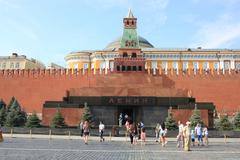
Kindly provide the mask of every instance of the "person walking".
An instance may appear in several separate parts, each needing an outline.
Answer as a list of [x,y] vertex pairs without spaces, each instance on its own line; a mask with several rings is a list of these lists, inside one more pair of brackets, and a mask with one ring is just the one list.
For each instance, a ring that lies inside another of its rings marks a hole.
[[99,126],[100,142],[101,142],[105,140],[103,137],[104,129],[105,127],[103,123],[102,122],[101,120]]
[[82,119],[79,125],[80,131],[81,138],[83,135],[83,122]]
[[129,127],[128,131],[130,139],[130,143],[133,144],[133,140],[135,135],[135,129],[136,131],[135,126],[135,124],[131,121],[129,121]]
[[182,142],[182,146],[181,144],[182,148],[184,147],[184,142],[183,131],[184,125],[180,122],[182,121],[178,121],[178,125],[179,131],[177,138],[177,146],[179,149],[181,141]]
[[88,121],[84,121],[83,128],[84,142],[86,144],[88,144],[88,141],[89,131],[90,133],[89,128],[89,122]]
[[145,128],[142,128],[141,131],[141,145],[145,145],[146,139],[146,135]]
[[0,125],[0,142],[3,142],[3,137],[2,133],[1,124]]
[[186,125],[183,129],[184,143],[184,150],[187,151],[192,151],[190,150],[191,142],[191,127],[190,126],[191,122],[187,121],[186,124]]
[[202,128],[200,123],[199,122],[195,128],[195,132],[197,136],[198,142],[198,146],[203,145],[202,131]]
[[192,128],[191,132],[191,136],[192,146],[195,146],[195,132]]
[[163,147],[165,147],[165,146],[167,143],[166,139],[167,129],[165,126],[165,125],[164,121],[160,127],[160,139]]
[[205,145],[208,146],[208,129],[206,125],[203,129],[204,141]]
[[155,136],[156,140],[154,141],[158,142],[160,137],[160,124],[158,122],[155,128]]

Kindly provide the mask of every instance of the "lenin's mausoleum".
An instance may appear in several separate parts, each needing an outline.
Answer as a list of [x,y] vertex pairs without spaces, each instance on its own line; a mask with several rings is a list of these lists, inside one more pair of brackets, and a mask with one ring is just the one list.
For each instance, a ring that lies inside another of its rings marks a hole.
[[137,18],[135,18],[130,10],[127,16],[123,20],[124,27],[122,36],[117,39],[108,45],[102,50],[89,50],[69,53],[65,58],[68,68],[56,70],[0,70],[0,97],[5,101],[9,102],[14,95],[27,113],[31,113],[35,110],[42,118],[42,124],[48,126],[57,110],[63,114],[66,124],[70,126],[77,126],[82,116],[84,104],[88,105],[97,123],[101,120],[107,125],[117,125],[120,113],[129,115],[135,121],[142,121],[148,126],[154,125],[158,122],[164,121],[170,108],[173,111],[175,119],[184,121],[188,120],[194,108],[196,107],[201,110],[201,115],[205,122],[210,128],[213,124],[213,118],[214,112],[224,112],[231,114],[240,109],[240,50],[225,49],[179,48],[176,49],[172,48],[166,49],[160,48],[156,48],[149,42],[137,34]]

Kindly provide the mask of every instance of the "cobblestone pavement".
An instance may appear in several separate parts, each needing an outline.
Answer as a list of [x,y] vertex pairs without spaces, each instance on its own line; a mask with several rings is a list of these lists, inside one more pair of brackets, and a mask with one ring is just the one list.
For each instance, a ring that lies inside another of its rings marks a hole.
[[4,142],[0,143],[0,160],[77,160],[81,159],[94,160],[109,160],[145,160],[149,159],[156,160],[154,159],[186,160],[190,159],[197,160],[205,160],[209,159],[222,160],[233,160],[240,159],[240,145],[239,141],[234,142],[234,140],[226,144],[222,142],[213,142],[208,146],[195,147],[189,152],[185,152],[180,148],[176,148],[176,142],[171,141],[167,143],[166,147],[163,147],[156,143],[152,141],[148,141],[146,144],[141,146],[140,144],[131,146],[129,142],[121,141],[115,141],[99,142],[95,140],[89,141],[89,145],[85,145],[82,140],[78,139],[69,140],[65,139],[40,139],[18,138],[5,138]]

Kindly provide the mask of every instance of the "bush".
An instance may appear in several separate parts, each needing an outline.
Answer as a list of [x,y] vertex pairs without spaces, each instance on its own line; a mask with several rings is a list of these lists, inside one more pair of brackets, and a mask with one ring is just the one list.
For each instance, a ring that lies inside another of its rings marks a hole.
[[174,130],[178,129],[177,124],[176,126],[176,122],[173,116],[173,113],[170,111],[168,114],[168,116],[165,121],[165,125],[168,130]]
[[40,123],[41,121],[38,117],[34,111],[33,114],[29,116],[26,123],[26,127],[31,128],[36,128],[41,127]]
[[86,103],[84,105],[84,110],[82,120],[84,121],[88,121],[90,125],[93,121],[93,117],[89,107],[88,107]]
[[10,107],[7,108],[7,112],[5,124],[8,127],[17,127],[24,126],[26,122],[27,116],[25,112],[21,110],[21,107],[17,100],[13,97],[8,106]]
[[66,127],[64,120],[64,118],[58,109],[55,115],[52,120],[51,125],[52,128],[62,128]]
[[5,102],[1,99],[0,102],[0,125],[3,126],[5,122],[6,118],[6,106]]
[[240,129],[240,112],[236,112],[238,113],[235,115],[233,123],[234,123],[234,127],[237,129]]
[[0,110],[0,125],[3,126],[5,122],[6,118],[6,109],[2,107]]
[[192,113],[191,117],[190,118],[191,125],[192,127],[196,127],[196,126],[198,123],[202,125],[203,125],[203,122],[201,118],[200,110],[199,110],[196,108],[195,108]]
[[227,114],[222,115],[220,117],[219,124],[217,125],[219,130],[232,130],[233,129],[233,125],[232,124],[229,120]]

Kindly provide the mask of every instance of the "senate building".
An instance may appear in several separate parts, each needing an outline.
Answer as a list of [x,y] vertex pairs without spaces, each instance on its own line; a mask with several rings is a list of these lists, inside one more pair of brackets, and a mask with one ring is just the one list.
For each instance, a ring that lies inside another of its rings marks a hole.
[[[240,49],[204,49],[200,47],[196,48],[155,48],[149,41],[142,37],[137,33],[137,18],[134,17],[130,9],[128,13],[123,20],[124,27],[123,31],[123,35],[107,45],[103,50],[90,50],[74,52],[69,53],[65,58],[68,68],[76,69],[80,69],[87,70],[87,69],[96,71],[97,70],[105,71],[107,69],[110,71],[123,71],[121,72],[134,71],[153,70],[154,73],[157,69],[166,72],[170,70],[177,72],[180,70],[187,71],[192,69],[196,75],[199,70],[208,72],[214,70],[225,69],[223,70],[235,69],[240,70]],[[133,61],[131,62],[137,65],[128,65],[128,62],[125,63],[120,59],[123,58],[128,61]]]
[[118,120],[120,115],[128,115],[135,122],[143,121],[146,126],[154,126],[158,123],[163,123],[171,110],[176,121],[180,120],[186,122],[191,116],[193,109],[198,108],[201,112],[201,116],[206,126],[213,127],[213,120],[216,115],[224,113],[231,115],[240,110],[240,50],[236,49],[205,49],[200,47],[196,48],[156,48],[148,41],[137,33],[137,19],[130,9],[123,21],[123,35],[110,43],[102,50],[87,50],[68,53],[65,57],[67,68],[40,69],[15,69],[13,68],[0,70],[0,90],[5,92],[0,92],[0,97],[5,101],[9,102],[12,96],[16,97],[23,108],[29,114],[36,112],[42,120],[42,125],[49,126],[53,117],[57,111],[61,112],[68,126],[77,126],[82,118],[84,110],[84,106],[88,106],[94,118],[96,125],[101,121],[110,126],[118,125]]

